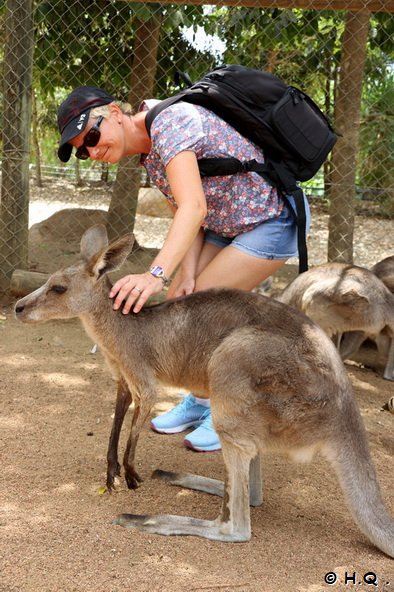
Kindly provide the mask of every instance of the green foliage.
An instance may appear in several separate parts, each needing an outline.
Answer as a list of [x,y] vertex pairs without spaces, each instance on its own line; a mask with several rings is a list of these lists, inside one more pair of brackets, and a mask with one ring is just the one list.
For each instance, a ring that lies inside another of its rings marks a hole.
[[187,72],[193,80],[197,80],[208,70],[217,65],[214,55],[189,40],[185,33],[186,28],[196,34],[198,30],[205,22],[206,17],[203,7],[189,6],[166,7],[162,26],[157,68],[155,94],[156,98],[163,98],[179,90],[174,81],[177,72]]
[[362,105],[362,118],[360,132],[360,142],[358,170],[359,182],[361,186],[369,188],[368,197],[378,200],[386,214],[394,215],[394,76],[392,71],[386,73],[385,77],[371,82],[364,91],[364,97]]
[[[38,126],[44,160],[56,162],[54,146],[56,139],[56,107],[70,90],[81,83],[101,86],[120,98],[126,98],[129,91],[136,23],[157,17],[161,19],[161,34],[154,96],[161,98],[178,91],[173,79],[177,71],[186,71],[194,81],[221,62],[238,63],[271,71],[290,83],[305,89],[333,120],[334,100],[340,63],[344,16],[342,12],[293,9],[269,9],[217,6],[167,5],[119,0],[36,0],[35,8],[34,90],[37,98]],[[358,180],[361,185],[373,187],[384,192],[393,187],[393,137],[393,59],[394,15],[379,13],[372,16],[363,94]],[[4,12],[4,2],[0,2],[0,20]]]
[[364,195],[378,202],[382,213],[394,217],[394,15],[390,14],[378,13],[371,18],[371,25],[363,90],[358,163],[358,182],[361,187],[368,188]]
[[85,2],[86,10],[82,9],[83,4],[79,1],[64,2],[63,0],[52,0],[38,3],[35,12],[36,42],[34,62],[39,74],[40,90],[54,96],[54,89],[62,87],[68,89],[81,84],[91,84],[107,88],[110,92],[122,88],[127,91],[127,84],[130,74],[130,57],[133,49],[133,19],[136,13],[141,14],[143,6],[122,1],[114,2]]

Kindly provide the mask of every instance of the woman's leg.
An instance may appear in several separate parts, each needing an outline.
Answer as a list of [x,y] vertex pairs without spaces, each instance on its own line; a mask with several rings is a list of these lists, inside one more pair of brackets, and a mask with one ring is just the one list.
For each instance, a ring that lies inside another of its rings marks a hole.
[[[289,258],[297,255],[297,229],[294,218],[286,204],[278,218],[269,219],[251,230],[240,234],[233,239],[223,238],[210,231],[206,233],[203,247],[200,254],[197,270],[196,291],[217,287],[226,287],[251,290],[282,267]],[[309,231],[310,221],[310,208],[305,199],[305,206],[307,218],[307,231]],[[289,201],[294,205],[294,199],[289,196]]]
[[195,291],[203,290],[215,287],[225,287],[236,288],[244,290],[251,290],[261,283],[265,279],[273,274],[286,263],[286,259],[262,259],[245,253],[231,246],[228,246],[222,249],[206,242],[201,253],[199,261]]

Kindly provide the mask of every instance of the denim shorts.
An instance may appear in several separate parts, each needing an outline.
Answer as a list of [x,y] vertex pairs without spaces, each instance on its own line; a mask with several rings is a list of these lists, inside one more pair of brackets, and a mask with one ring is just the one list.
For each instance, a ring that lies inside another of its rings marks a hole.
[[[280,260],[298,256],[297,239],[297,227],[293,215],[285,204],[282,211],[278,217],[265,221],[251,230],[233,237],[223,237],[210,230],[205,230],[205,241],[221,248],[228,246],[233,247],[247,254],[258,258]],[[306,198],[304,197],[306,216],[306,229],[309,233],[310,223],[310,209]],[[294,206],[294,198],[288,197],[289,201]]]

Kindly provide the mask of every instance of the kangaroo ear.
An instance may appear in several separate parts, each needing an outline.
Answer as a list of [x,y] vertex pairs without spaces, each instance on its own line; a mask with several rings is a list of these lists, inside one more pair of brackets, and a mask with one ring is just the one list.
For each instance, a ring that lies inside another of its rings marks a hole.
[[80,247],[81,255],[85,262],[89,262],[93,256],[97,255],[101,251],[108,246],[108,240],[107,233],[106,229],[104,225],[95,225],[89,228],[83,235],[80,242]]
[[99,277],[106,273],[114,270],[120,267],[131,252],[135,239],[133,234],[129,234],[115,241],[98,253],[92,257],[88,264],[88,269],[92,275]]

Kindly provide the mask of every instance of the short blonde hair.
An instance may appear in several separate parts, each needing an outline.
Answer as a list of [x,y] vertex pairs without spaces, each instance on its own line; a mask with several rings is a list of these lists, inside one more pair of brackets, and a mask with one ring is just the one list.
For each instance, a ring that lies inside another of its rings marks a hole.
[[[99,106],[91,109],[89,114],[89,118],[96,118],[103,115],[104,118],[108,118],[110,114],[110,109],[109,104]],[[132,108],[130,104],[125,102],[115,101],[114,102],[124,114],[128,115],[132,115]]]

